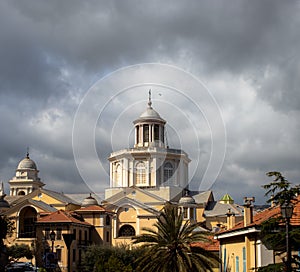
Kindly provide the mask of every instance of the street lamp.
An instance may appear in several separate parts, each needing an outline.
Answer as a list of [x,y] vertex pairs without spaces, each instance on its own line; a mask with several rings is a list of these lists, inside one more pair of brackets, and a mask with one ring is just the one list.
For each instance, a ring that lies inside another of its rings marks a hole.
[[50,234],[50,239],[52,242],[52,254],[54,251],[54,243],[56,235],[54,231],[52,230]]
[[291,251],[289,237],[289,230],[290,220],[292,216],[293,212],[293,206],[290,202],[286,201],[285,202],[285,203],[280,206],[281,210],[282,217],[285,219],[286,231],[286,249],[287,259],[286,261],[287,271],[291,271]]

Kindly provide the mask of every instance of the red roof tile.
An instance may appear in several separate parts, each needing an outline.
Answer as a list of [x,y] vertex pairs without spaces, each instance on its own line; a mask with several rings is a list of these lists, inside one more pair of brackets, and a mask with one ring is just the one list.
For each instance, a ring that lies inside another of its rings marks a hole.
[[38,223],[75,223],[79,224],[90,225],[89,223],[84,221],[84,220],[79,217],[79,215],[73,212],[59,210],[57,211],[52,213],[46,216],[42,217],[37,220]]
[[[253,222],[246,227],[250,227],[255,226],[262,224],[262,223],[270,218],[275,218],[282,215],[281,214],[280,206],[274,206],[276,207],[271,207],[264,210],[255,214],[253,217]],[[294,208],[292,217],[290,221],[290,224],[294,226],[300,226],[300,196],[298,196],[296,200],[294,202]],[[232,229],[224,231],[221,233],[244,228],[244,222],[242,221],[238,223],[232,228]]]
[[202,242],[193,243],[192,246],[196,246],[204,248],[205,250],[212,251],[219,251],[220,245],[220,244],[219,240],[216,240],[212,238],[214,237],[210,237],[211,242],[201,243]]

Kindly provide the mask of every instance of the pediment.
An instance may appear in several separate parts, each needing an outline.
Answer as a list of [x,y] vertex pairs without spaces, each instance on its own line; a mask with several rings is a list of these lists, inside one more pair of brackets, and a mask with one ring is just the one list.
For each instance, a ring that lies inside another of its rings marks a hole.
[[140,214],[144,213],[145,212],[155,215],[157,215],[159,214],[159,210],[152,207],[134,199],[129,198],[125,196],[125,197],[122,198],[112,203],[106,203],[106,208],[115,212],[121,207],[131,206],[132,207],[140,210]]
[[128,187],[121,189],[123,190],[114,195],[106,199],[104,202],[113,203],[125,197],[144,203],[148,203],[155,204],[153,203],[162,204],[166,201],[164,199],[141,188],[134,186],[130,187]]
[[42,212],[53,212],[57,210],[57,209],[50,205],[42,201],[38,201],[33,199],[25,199],[22,201],[20,201],[15,205],[7,210],[4,214],[7,216],[12,216],[17,213],[23,208],[27,206],[30,206],[35,208],[39,213]]

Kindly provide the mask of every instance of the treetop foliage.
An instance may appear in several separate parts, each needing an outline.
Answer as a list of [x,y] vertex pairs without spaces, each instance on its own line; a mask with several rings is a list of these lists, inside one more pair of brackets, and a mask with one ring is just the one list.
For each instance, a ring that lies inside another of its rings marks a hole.
[[291,185],[292,185],[280,172],[272,171],[273,172],[268,172],[266,175],[270,177],[274,177],[274,180],[268,184],[261,186],[267,191],[264,196],[270,196],[270,199],[266,202],[270,203],[274,201],[277,204],[281,205],[285,203],[290,203],[291,201],[296,199],[296,198],[300,193],[300,185],[297,185],[292,187]]

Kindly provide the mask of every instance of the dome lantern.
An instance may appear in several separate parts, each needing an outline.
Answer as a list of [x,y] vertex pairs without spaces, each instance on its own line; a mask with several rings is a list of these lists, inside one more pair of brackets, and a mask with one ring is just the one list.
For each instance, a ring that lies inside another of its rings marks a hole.
[[160,117],[159,113],[152,108],[151,91],[150,89],[149,92],[148,104],[147,109],[140,116],[140,117],[133,122],[135,126],[135,143],[134,147],[148,147],[152,146],[161,147],[165,147],[164,140],[164,128],[166,121]]

